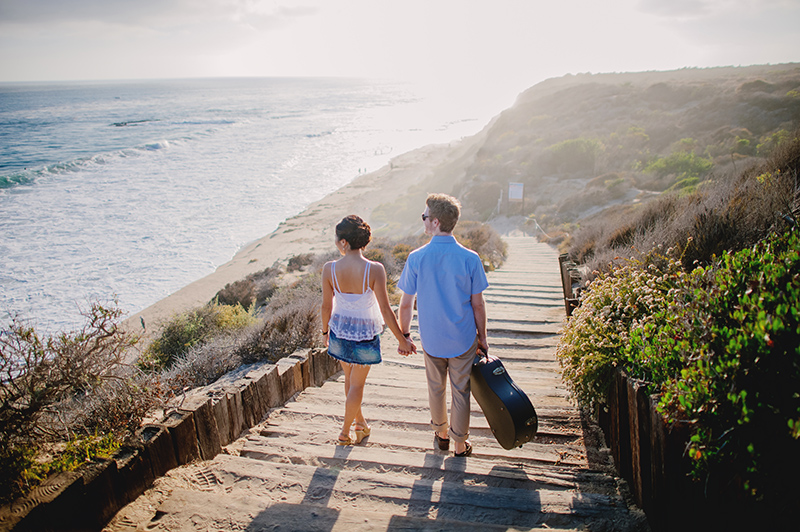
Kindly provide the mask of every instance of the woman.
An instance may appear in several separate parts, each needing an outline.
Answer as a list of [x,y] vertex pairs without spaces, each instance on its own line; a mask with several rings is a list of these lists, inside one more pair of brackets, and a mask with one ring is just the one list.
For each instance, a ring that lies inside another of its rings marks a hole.
[[[403,334],[388,299],[385,269],[381,263],[367,260],[361,252],[371,240],[370,226],[358,216],[351,215],[344,218],[336,227],[336,247],[343,256],[339,260],[326,263],[323,268],[323,301],[321,310],[324,336],[329,355],[340,361],[345,375],[345,391],[346,397],[344,423],[336,444],[341,445],[359,444],[370,432],[370,428],[362,413],[361,408],[364,386],[371,365],[381,363],[380,344],[380,334],[383,330],[384,320],[399,342],[398,353],[405,355],[416,352],[416,348],[409,338],[409,333]],[[350,429],[354,422],[355,437],[351,437]]]

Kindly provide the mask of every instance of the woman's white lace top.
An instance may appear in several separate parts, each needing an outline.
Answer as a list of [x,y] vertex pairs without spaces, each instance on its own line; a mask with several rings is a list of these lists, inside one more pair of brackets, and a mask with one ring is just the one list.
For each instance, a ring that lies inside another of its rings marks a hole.
[[336,276],[334,262],[331,267],[334,290],[334,295],[332,313],[328,328],[339,338],[354,341],[360,341],[372,339],[383,331],[384,322],[374,292],[368,285],[370,262],[365,269],[363,284],[363,292],[359,294],[345,293],[341,292]]

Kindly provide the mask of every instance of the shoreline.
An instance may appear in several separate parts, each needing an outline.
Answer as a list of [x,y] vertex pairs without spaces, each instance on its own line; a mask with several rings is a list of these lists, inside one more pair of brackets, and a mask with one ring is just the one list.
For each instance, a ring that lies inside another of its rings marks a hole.
[[[221,265],[212,273],[189,284],[155,303],[123,320],[122,325],[128,331],[143,335],[145,341],[164,323],[175,315],[208,302],[225,286],[278,263],[284,266],[290,257],[304,253],[322,253],[334,250],[334,225],[348,214],[357,214],[373,226],[373,234],[379,232],[383,223],[373,223],[371,216],[378,206],[384,211],[399,199],[414,192],[423,195],[418,210],[424,210],[424,196],[440,189],[433,177],[439,167],[451,166],[473,153],[483,135],[482,131],[474,135],[446,144],[427,145],[391,159],[387,165],[371,173],[360,175],[346,185],[311,204],[298,214],[282,221],[274,231],[240,249],[231,260]],[[415,231],[418,215],[410,216],[398,209],[398,220],[390,230],[397,234],[406,234]],[[431,181],[432,190],[425,190],[425,181]]]

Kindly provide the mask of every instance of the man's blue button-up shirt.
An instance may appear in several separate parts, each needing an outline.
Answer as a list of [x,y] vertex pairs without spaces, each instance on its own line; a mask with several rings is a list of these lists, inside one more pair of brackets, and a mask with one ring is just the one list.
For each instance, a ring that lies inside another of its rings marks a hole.
[[430,242],[409,254],[397,287],[407,294],[416,295],[419,329],[423,350],[430,355],[442,358],[451,358],[462,354],[470,348],[475,340],[477,332],[471,301],[471,296],[482,292],[489,286],[479,254],[462,246],[450,235],[433,236]]

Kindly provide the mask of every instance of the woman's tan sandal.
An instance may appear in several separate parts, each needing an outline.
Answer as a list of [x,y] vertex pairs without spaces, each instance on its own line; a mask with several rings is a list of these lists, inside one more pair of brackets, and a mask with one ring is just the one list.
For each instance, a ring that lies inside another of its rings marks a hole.
[[337,440],[337,446],[350,446],[355,444],[355,441],[350,437],[349,436],[345,439],[341,439],[341,435]]
[[371,431],[371,427],[368,426],[363,428],[355,428],[355,432],[356,438],[355,443],[360,444],[364,438],[370,435]]

